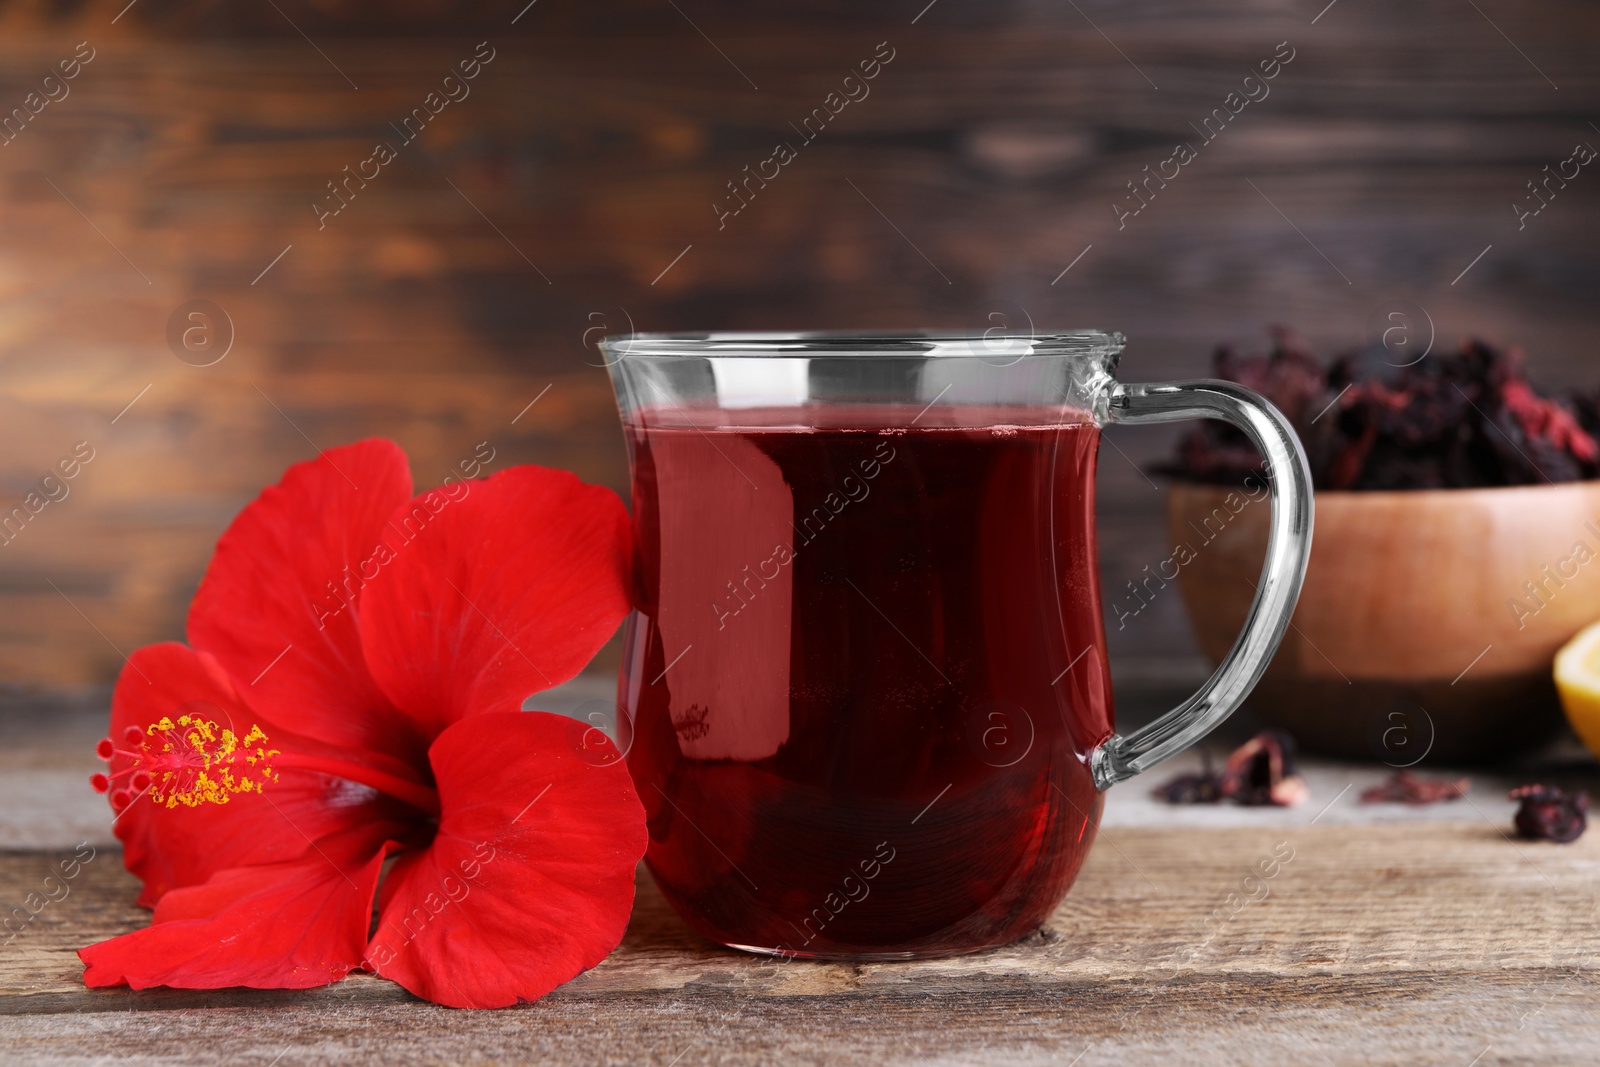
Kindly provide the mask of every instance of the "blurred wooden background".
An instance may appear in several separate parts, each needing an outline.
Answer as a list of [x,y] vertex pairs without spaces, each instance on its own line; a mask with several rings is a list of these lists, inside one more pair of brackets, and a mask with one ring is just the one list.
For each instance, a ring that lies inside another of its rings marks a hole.
[[[1361,0],[1189,0],[1178,2],[911,0],[865,7],[828,0],[743,5],[714,0],[471,2],[66,0],[0,3],[0,111],[8,115],[86,40],[95,57],[0,150],[0,511],[8,511],[80,439],[96,458],[0,552],[0,679],[15,685],[80,685],[114,678],[123,649],[180,634],[185,607],[215,538],[238,508],[291,462],[364,435],[391,435],[410,451],[419,484],[432,484],[487,439],[502,465],[537,460],[624,489],[624,454],[590,329],[942,327],[1110,326],[1130,334],[1123,376],[1135,380],[1201,373],[1217,339],[1254,337],[1267,321],[1296,325],[1325,351],[1360,340],[1374,316],[1407,300],[1427,311],[1445,348],[1469,332],[1523,345],[1544,384],[1592,383],[1600,176],[1589,166],[1520,232],[1510,205],[1584,140],[1600,147],[1600,8],[1579,0],[1444,0],[1398,5]],[[1165,555],[1160,493],[1134,467],[1166,449],[1170,434],[1119,431],[1103,457],[1105,576],[1112,587]],[[719,231],[711,205],[886,40],[896,58],[751,204]],[[325,229],[310,209],[346,165],[353,167],[486,39],[495,58]],[[1243,81],[1284,40],[1296,58],[1120,232],[1110,205]],[[1122,661],[1193,654],[1174,594],[1111,639]],[[223,360],[168,347],[168,318],[193,299],[214,301],[232,321],[233,344]]]

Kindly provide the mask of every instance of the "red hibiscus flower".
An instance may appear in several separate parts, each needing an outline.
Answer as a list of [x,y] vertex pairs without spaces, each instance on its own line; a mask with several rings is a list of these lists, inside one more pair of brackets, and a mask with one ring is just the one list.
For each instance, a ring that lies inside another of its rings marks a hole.
[[602,960],[623,936],[646,836],[642,808],[616,750],[600,732],[564,716],[519,710],[526,696],[575,676],[613,632],[628,609],[629,521],[616,495],[562,472],[527,465],[415,496],[404,452],[390,441],[368,439],[297,465],[242,512],[223,536],[189,611],[189,641],[145,647],[130,657],[113,694],[110,737],[99,750],[110,766],[93,784],[109,793],[128,868],[144,882],[140,902],[155,909],[151,926],[81,950],[87,985],[303,988],[336,981],[355,968],[374,971],[435,1002],[462,1007],[502,1006],[536,998]]

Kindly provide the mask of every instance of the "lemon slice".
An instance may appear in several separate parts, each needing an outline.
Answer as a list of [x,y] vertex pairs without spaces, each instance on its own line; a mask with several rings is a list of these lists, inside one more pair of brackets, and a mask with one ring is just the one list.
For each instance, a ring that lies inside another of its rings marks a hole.
[[1554,664],[1554,678],[1566,716],[1574,730],[1589,749],[1600,756],[1600,622],[1587,626],[1558,651]]

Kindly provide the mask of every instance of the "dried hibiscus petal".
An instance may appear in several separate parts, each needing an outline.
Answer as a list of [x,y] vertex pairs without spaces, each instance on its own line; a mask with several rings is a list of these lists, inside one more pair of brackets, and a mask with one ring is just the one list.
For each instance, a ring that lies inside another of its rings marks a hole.
[[1465,777],[1456,779],[1424,778],[1414,775],[1409,770],[1401,770],[1385,781],[1362,792],[1360,799],[1362,803],[1398,802],[1417,806],[1452,800],[1465,796],[1470,785],[1470,779]]
[[1267,730],[1256,735],[1230,755],[1221,775],[1221,787],[1223,795],[1245,805],[1293,806],[1304,801],[1309,794],[1308,788],[1295,771],[1296,746],[1292,737],[1283,731]]
[[1208,756],[1201,772],[1179,775],[1153,790],[1153,795],[1172,804],[1216,803],[1227,798],[1244,805],[1294,806],[1306,799],[1310,792],[1295,770],[1296,745],[1291,736],[1281,731],[1269,730],[1258,734],[1232,753],[1221,772],[1213,774]]
[[1589,797],[1583,792],[1569,793],[1557,787],[1538,784],[1530,784],[1513,789],[1509,794],[1510,799],[1519,801],[1519,807],[1514,816],[1514,825],[1519,837],[1534,840],[1547,840],[1559,843],[1571,842],[1581,836],[1586,827],[1586,815]]
[[[1284,328],[1273,327],[1270,354],[1242,356],[1226,345],[1213,353],[1214,373],[1262,392],[1290,419],[1305,447],[1316,488],[1339,490],[1400,490],[1532,484],[1600,477],[1600,392],[1557,399],[1540,395],[1524,377],[1522,352],[1469,339],[1455,355],[1437,354],[1401,365],[1381,342],[1339,355],[1324,372],[1304,341]],[[1241,431],[1221,423],[1205,422],[1183,437],[1176,460],[1157,468],[1160,472],[1203,483],[1235,484],[1262,470],[1261,458]]]
[[1214,804],[1222,801],[1222,794],[1220,780],[1213,770],[1209,752],[1202,750],[1203,766],[1201,772],[1180,774],[1154,789],[1152,795],[1170,804]]

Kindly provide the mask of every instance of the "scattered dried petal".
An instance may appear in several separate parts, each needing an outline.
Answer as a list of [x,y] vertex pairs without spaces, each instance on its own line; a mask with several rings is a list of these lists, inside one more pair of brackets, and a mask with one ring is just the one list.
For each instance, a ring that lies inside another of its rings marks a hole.
[[1258,734],[1236,750],[1229,758],[1220,777],[1222,794],[1244,805],[1294,806],[1302,802],[1310,795],[1304,781],[1295,772],[1296,745],[1292,737],[1283,731],[1267,730]]
[[1559,843],[1573,842],[1584,832],[1589,798],[1585,792],[1569,793],[1557,787],[1538,784],[1530,784],[1513,789],[1509,794],[1510,798],[1521,803],[1514,817],[1514,823],[1518,836],[1532,840],[1547,840]]
[[1222,798],[1220,783],[1214,773],[1204,772],[1179,775],[1151,791],[1154,796],[1170,804],[1214,804],[1220,802]]
[[1400,770],[1384,782],[1363,791],[1360,796],[1361,803],[1395,802],[1418,806],[1457,799],[1466,795],[1471,781],[1465,777],[1454,779],[1418,777],[1407,770]]
[[1154,796],[1171,804],[1207,804],[1229,799],[1244,805],[1294,806],[1309,797],[1309,790],[1294,768],[1296,746],[1291,736],[1281,731],[1269,730],[1256,735],[1232,753],[1220,774],[1213,773],[1208,755],[1201,773],[1180,774],[1152,791]]
[[1152,796],[1171,804],[1218,804],[1222,799],[1220,777],[1215,773],[1210,751],[1201,748],[1202,767],[1199,772],[1180,774],[1152,790]]

